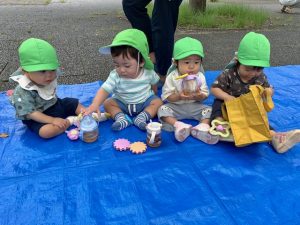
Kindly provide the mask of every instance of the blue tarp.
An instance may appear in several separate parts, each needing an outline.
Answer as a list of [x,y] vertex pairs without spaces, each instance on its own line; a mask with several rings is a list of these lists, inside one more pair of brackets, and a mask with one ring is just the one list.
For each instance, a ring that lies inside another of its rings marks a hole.
[[[237,148],[231,143],[219,143],[211,147],[191,137],[182,143],[176,142],[172,133],[162,132],[163,144],[158,148],[148,148],[145,154],[135,155],[129,152],[120,152],[113,149],[112,142],[119,138],[126,138],[132,141],[145,141],[145,133],[132,126],[120,132],[111,131],[111,120],[99,124],[100,137],[97,142],[89,144],[79,141],[70,141],[64,134],[50,140],[40,139],[14,118],[14,111],[5,93],[0,93],[0,133],[5,132],[9,134],[9,138],[0,138],[0,225],[69,224],[102,224],[115,225],[126,224],[130,225],[159,224],[256,224],[300,224],[300,144],[296,145],[293,149],[285,154],[276,154],[268,143],[255,144],[242,148]],[[275,108],[269,115],[271,125],[278,131],[300,128],[300,78],[300,66],[285,66],[264,69],[275,89],[274,101]],[[84,84],[59,86],[58,96],[62,97],[67,96],[77,97],[84,105],[88,106],[102,82]],[[218,74],[218,71],[205,72],[209,86]],[[212,104],[212,96],[206,103]]]

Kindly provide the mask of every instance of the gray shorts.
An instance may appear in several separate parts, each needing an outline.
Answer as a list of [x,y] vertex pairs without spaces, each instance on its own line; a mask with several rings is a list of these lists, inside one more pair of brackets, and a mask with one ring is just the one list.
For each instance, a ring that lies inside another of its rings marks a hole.
[[163,125],[162,129],[169,131],[174,131],[174,127],[172,125],[165,123],[161,120],[161,117],[174,117],[178,120],[187,119],[193,119],[198,121],[202,121],[204,119],[209,119],[211,115],[211,107],[206,105],[204,105],[198,102],[181,104],[168,103],[160,107],[158,111],[158,117],[160,121],[161,121]]

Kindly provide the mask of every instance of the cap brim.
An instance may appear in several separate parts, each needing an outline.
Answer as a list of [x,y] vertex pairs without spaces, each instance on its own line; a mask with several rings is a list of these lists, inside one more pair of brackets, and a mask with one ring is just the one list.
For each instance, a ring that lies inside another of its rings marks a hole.
[[270,67],[270,63],[268,61],[256,60],[248,60],[238,59],[240,63],[241,64],[247,66],[263,67]]
[[[152,62],[149,57],[142,53],[141,53],[143,57],[145,60],[145,68],[150,70],[154,69],[154,66]],[[119,44],[121,45],[110,45],[99,48],[99,52],[102,54],[111,54],[111,47],[113,47],[122,45],[124,44]]]
[[28,72],[33,72],[42,71],[46,70],[44,71],[54,70],[58,69],[59,65],[60,64],[40,64],[36,65],[30,65],[26,66],[26,65],[24,66],[23,64],[22,69]]
[[178,55],[175,57],[174,58],[175,60],[179,60],[187,57],[193,55],[197,55],[203,58],[204,58],[204,54],[203,54],[199,51],[188,51],[183,53],[182,53]]
[[100,55],[101,54],[111,54],[111,46],[106,46],[99,48]]

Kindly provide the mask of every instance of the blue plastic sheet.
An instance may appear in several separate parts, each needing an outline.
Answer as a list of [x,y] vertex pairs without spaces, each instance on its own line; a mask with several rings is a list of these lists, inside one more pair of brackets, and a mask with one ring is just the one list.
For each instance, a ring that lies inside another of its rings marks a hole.
[[[64,134],[50,140],[40,139],[14,118],[14,111],[5,93],[0,93],[0,132],[9,133],[9,138],[0,138],[0,225],[39,224],[104,224],[115,225],[126,224],[130,225],[137,224],[247,224],[300,224],[300,144],[296,145],[291,151],[281,155],[276,153],[268,143],[255,144],[242,148],[237,148],[231,143],[219,143],[211,147],[191,137],[182,143],[176,142],[172,133],[162,132],[163,143],[158,149],[148,148],[145,154],[138,155],[114,150],[112,146],[113,141],[119,138],[126,138],[132,141],[145,141],[146,134],[132,126],[120,132],[111,131],[112,120],[102,122],[99,127],[100,137],[97,142],[88,144],[80,141],[70,141]],[[271,125],[278,131],[300,128],[300,78],[300,66],[285,66],[264,69],[275,89],[275,108],[269,115]],[[88,105],[102,82],[96,82],[87,84],[69,85],[60,85],[58,95],[61,97],[68,96],[77,97],[84,105]],[[205,72],[209,86],[219,73],[218,71]],[[206,103],[212,104],[212,96]]]

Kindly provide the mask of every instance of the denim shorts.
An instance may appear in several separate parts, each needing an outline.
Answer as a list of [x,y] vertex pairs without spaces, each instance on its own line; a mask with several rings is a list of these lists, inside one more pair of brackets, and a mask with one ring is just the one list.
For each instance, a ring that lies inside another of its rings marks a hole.
[[[60,99],[58,98],[56,103],[52,106],[43,112],[45,114],[49,116],[54,117],[65,118],[69,116],[74,116],[79,103],[79,100],[74,98],[66,98]],[[23,124],[27,125],[29,129],[33,131],[35,133],[39,134],[39,131],[42,126],[47,125],[44,123],[37,122],[33,120],[22,120]]]
[[135,116],[137,115],[141,112],[148,106],[149,106],[153,99],[154,100],[159,98],[159,97],[155,95],[153,95],[149,97],[145,102],[136,104],[128,104],[124,103],[121,101],[115,98],[113,98],[117,103],[119,107],[122,111],[122,112],[131,116]]

